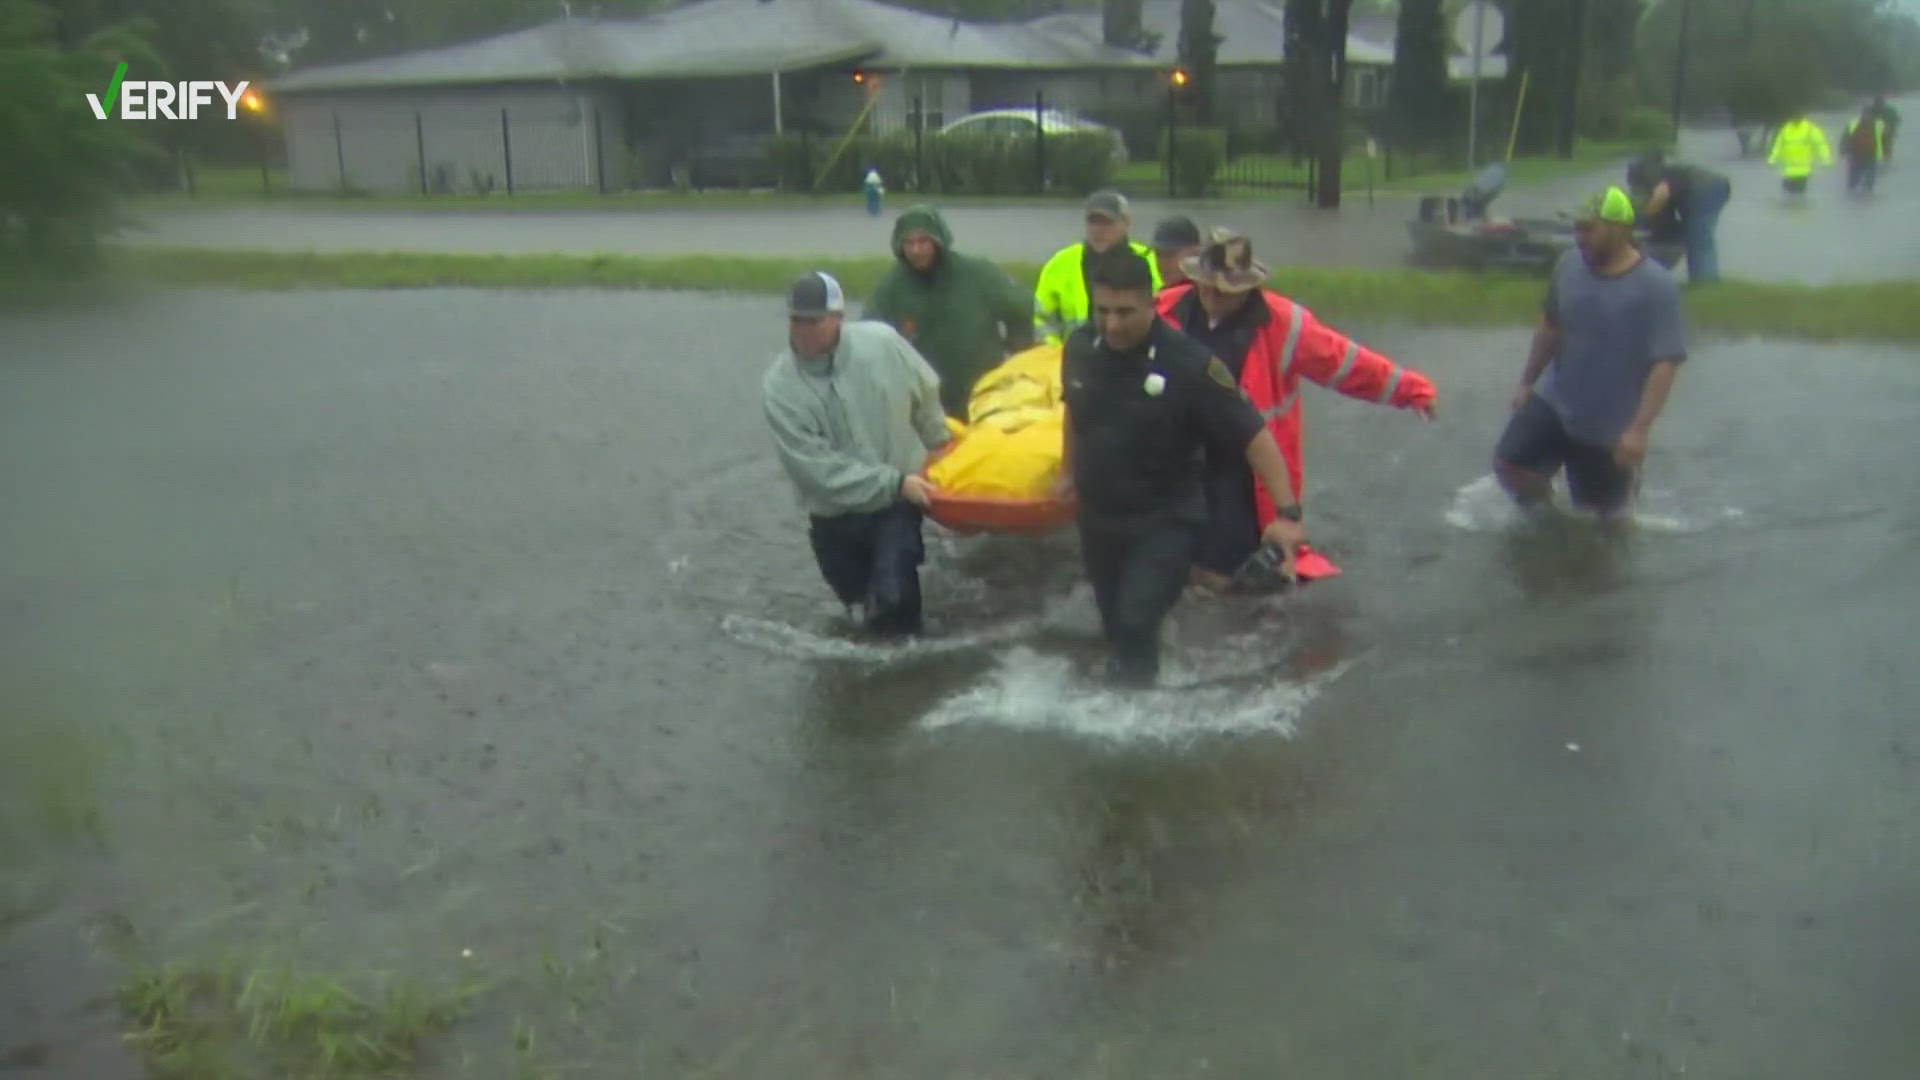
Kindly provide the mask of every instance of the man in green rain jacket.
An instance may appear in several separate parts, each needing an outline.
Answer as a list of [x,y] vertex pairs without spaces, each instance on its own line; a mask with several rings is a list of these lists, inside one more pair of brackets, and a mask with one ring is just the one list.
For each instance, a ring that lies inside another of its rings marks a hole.
[[913,345],[940,375],[940,399],[947,414],[965,422],[970,393],[976,380],[1011,353],[1033,345],[1033,297],[990,261],[954,251],[950,229],[936,209],[918,205],[900,215],[893,230],[892,247],[896,260],[865,306],[864,317],[889,324]]

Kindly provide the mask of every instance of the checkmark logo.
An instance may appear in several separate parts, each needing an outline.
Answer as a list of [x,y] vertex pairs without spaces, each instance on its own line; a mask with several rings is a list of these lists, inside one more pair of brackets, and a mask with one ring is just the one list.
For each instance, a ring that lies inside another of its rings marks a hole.
[[90,93],[86,95],[96,119],[107,119],[115,105],[128,64],[124,61],[117,64],[112,80],[103,101],[101,97]]

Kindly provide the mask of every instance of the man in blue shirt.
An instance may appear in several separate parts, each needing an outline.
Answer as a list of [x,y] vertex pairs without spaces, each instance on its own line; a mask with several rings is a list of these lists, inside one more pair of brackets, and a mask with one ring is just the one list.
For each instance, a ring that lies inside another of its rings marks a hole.
[[1577,250],[1563,256],[1554,271],[1542,317],[1513,404],[1514,413],[1495,450],[1495,471],[1503,487],[1524,507],[1547,497],[1553,476],[1565,466],[1573,502],[1611,522],[1623,516],[1646,454],[1651,428],[1664,406],[1687,347],[1678,287],[1671,274],[1632,245],[1635,208],[1623,190],[1612,186],[1588,201],[1576,225]]

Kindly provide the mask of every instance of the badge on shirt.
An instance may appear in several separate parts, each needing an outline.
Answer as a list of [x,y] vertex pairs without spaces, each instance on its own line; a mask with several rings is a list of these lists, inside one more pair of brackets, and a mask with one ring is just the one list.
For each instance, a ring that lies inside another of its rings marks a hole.
[[914,321],[910,319],[903,319],[899,328],[901,335],[911,341],[916,333],[916,325]]
[[1223,362],[1216,357],[1210,357],[1207,366],[1207,373],[1213,380],[1227,390],[1232,391],[1239,389],[1238,385],[1231,372]]

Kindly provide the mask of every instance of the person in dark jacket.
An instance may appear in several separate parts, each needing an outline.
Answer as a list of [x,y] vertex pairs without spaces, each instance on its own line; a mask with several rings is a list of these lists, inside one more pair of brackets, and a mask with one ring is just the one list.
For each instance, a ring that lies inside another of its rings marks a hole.
[[951,231],[938,210],[924,205],[911,208],[896,220],[891,244],[896,260],[865,306],[864,317],[892,325],[933,367],[940,375],[942,404],[948,415],[965,422],[970,394],[977,379],[1012,353],[1033,345],[1033,297],[991,262],[954,251]]
[[1185,260],[1198,254],[1204,245],[1197,225],[1192,218],[1184,215],[1175,215],[1161,220],[1153,231],[1152,246],[1164,291],[1189,280],[1182,266]]
[[1716,236],[1718,220],[1731,195],[1731,181],[1724,175],[1701,167],[1664,160],[1660,155],[1651,155],[1632,162],[1628,168],[1628,187],[1634,197],[1641,202],[1640,218],[1656,241],[1680,241],[1685,243],[1688,279],[1693,283],[1707,283],[1720,280]]
[[[1271,432],[1225,366],[1204,345],[1172,328],[1157,315],[1150,263],[1138,254],[1120,247],[1100,255],[1091,274],[1093,319],[1070,333],[1063,348],[1062,369],[1066,415],[1063,468],[1057,494],[1076,493],[1083,562],[1110,649],[1108,677],[1125,685],[1150,686],[1158,676],[1160,626],[1187,586],[1196,541],[1208,518],[1204,481],[1207,449],[1242,455],[1259,481],[1272,491],[1289,490],[1285,462]],[[1286,575],[1291,576],[1304,528],[1290,515],[1268,524],[1260,540],[1279,551]]]

